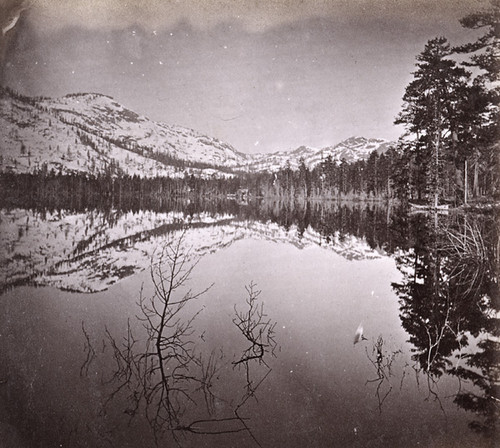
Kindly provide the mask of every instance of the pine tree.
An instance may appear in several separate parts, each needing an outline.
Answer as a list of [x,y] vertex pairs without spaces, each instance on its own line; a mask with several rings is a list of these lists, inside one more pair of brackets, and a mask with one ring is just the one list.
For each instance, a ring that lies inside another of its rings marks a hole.
[[466,62],[465,65],[477,67],[483,71],[479,78],[492,82],[499,81],[500,71],[500,61],[499,57],[500,49],[500,0],[491,0],[491,7],[487,10],[471,14],[461,19],[460,22],[463,27],[477,30],[484,29],[486,33],[474,42],[454,48],[458,52],[471,54],[470,62]]
[[405,124],[407,129],[406,137],[410,138],[412,155],[412,161],[416,162],[421,175],[420,182],[424,182],[424,192],[428,199],[432,199],[434,206],[438,206],[438,201],[443,189],[444,161],[448,158],[452,140],[452,132],[458,113],[457,106],[462,100],[462,95],[470,76],[469,72],[448,57],[453,53],[445,37],[439,37],[429,41],[421,54],[417,56],[417,69],[413,74],[415,79],[407,86],[403,99],[404,103],[402,112],[397,116],[396,124]]
[[305,197],[309,197],[310,195],[311,185],[310,172],[308,167],[307,167],[303,158],[300,158],[299,165],[299,191],[302,190]]
[[500,115],[500,89],[499,85],[500,77],[500,0],[491,0],[491,5],[489,9],[466,16],[460,22],[466,28],[485,31],[485,33],[475,41],[455,48],[455,52],[470,55],[470,60],[463,63],[467,66],[474,67],[480,71],[475,78],[472,86],[474,90],[470,107],[463,112],[468,115],[470,124],[462,136],[462,140],[467,140],[468,148],[473,148],[472,157],[464,157],[464,172],[468,165],[472,165],[473,172],[472,183],[474,196],[479,194],[481,178],[483,192],[494,194],[500,192],[500,150],[498,142]]
[[367,190],[367,194],[373,193],[375,196],[377,193],[377,179],[378,175],[377,173],[378,155],[376,151],[373,151],[369,156],[366,166]]

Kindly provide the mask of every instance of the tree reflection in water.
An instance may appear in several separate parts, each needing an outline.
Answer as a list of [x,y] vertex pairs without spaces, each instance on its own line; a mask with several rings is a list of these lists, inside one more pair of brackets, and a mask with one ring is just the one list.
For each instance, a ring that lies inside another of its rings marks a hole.
[[[68,243],[52,254],[65,263],[111,249],[118,254],[124,244],[127,250],[132,250],[137,240],[148,241],[154,237],[167,237],[190,221],[185,218],[204,211],[216,217],[227,212],[232,217],[199,226],[225,226],[232,222],[257,222],[264,231],[269,222],[291,230],[292,239],[296,233],[307,243],[335,249],[344,241],[352,238],[354,247],[365,241],[373,251],[394,256],[403,278],[393,286],[399,297],[401,322],[414,349],[413,362],[404,358],[385,336],[375,340],[366,353],[373,368],[368,387],[374,387],[380,412],[395,391],[414,373],[416,381],[425,377],[430,398],[438,399],[437,382],[444,376],[458,378],[454,399],[456,404],[476,415],[470,427],[493,438],[499,411],[499,347],[498,312],[500,308],[497,282],[499,242],[495,216],[464,214],[445,216],[409,215],[383,207],[379,204],[329,203],[282,204],[263,201],[252,206],[229,204],[190,204],[187,211],[180,204],[166,209],[188,212],[178,222],[153,224],[146,230],[119,231],[123,222],[123,210],[106,213],[90,211],[83,214],[80,235],[77,226],[71,226],[71,214],[49,215],[47,231],[61,227],[75,230],[75,235],[68,235]],[[239,305],[233,317],[240,343],[246,344],[238,355],[229,356],[217,347],[201,350],[204,336],[193,332],[196,303],[195,294],[181,295],[185,288],[171,289],[171,255],[163,253],[165,271],[157,270],[159,263],[153,264],[154,300],[144,297],[138,312],[145,325],[146,339],[132,319],[125,335],[108,334],[107,347],[111,344],[117,367],[111,385],[113,394],[108,406],[120,411],[118,418],[123,419],[122,408],[135,423],[147,416],[159,442],[166,433],[178,438],[198,434],[240,433],[248,439],[250,434],[250,406],[263,380],[270,380],[268,364],[274,347],[266,332],[246,332],[244,322],[249,310]],[[13,251],[10,259],[17,268],[12,270],[12,281],[8,279],[2,288],[31,283],[35,274],[43,277],[46,261],[41,258],[37,264]],[[101,350],[91,338],[91,329],[82,324],[86,360],[79,373],[87,377],[91,363],[98,363]],[[234,391],[236,374],[245,384],[242,395],[231,400],[220,396],[221,383],[231,377],[232,385],[223,389]],[[178,277],[191,273],[189,259],[180,247],[175,267],[183,270]],[[45,219],[41,210],[23,224],[24,236]],[[353,260],[358,252],[343,251],[341,256]],[[112,231],[101,238],[102,222]],[[43,253],[48,244],[42,240],[36,252]],[[396,377],[399,363],[404,365],[401,379]],[[250,310],[260,310],[260,301],[248,306]],[[269,322],[262,311],[260,323]],[[175,243],[165,249],[175,252]]]
[[[256,398],[256,393],[261,384],[265,381],[271,370],[265,359],[270,355],[275,356],[275,350],[277,346],[275,335],[275,329],[276,323],[269,319],[264,311],[264,305],[261,301],[260,307],[257,302],[262,291],[256,289],[256,285],[252,281],[246,288],[248,296],[246,302],[248,308],[244,311],[238,311],[235,305],[235,316],[233,322],[240,332],[245,338],[250,345],[242,354],[238,360],[233,362],[234,366],[239,368],[243,366],[245,373],[246,382],[245,387],[245,393],[233,412],[245,427],[254,441],[260,446],[260,444],[247,424],[241,414],[241,410],[250,398]],[[257,382],[252,378],[251,371],[251,362],[256,362],[260,365],[265,365],[264,373]]]
[[[256,396],[256,392],[272,370],[266,363],[267,356],[273,355],[276,344],[274,337],[275,323],[266,317],[262,303],[258,307],[257,300],[260,293],[252,282],[247,288],[249,310],[240,312],[235,309],[234,324],[252,345],[232,365],[244,367],[246,383],[244,396],[232,407],[231,413],[221,416],[216,410],[216,396],[213,390],[222,369],[225,357],[222,349],[214,350],[207,356],[195,346],[194,339],[195,330],[193,324],[198,312],[183,312],[186,307],[206,292],[209,288],[197,293],[183,292],[197,262],[192,262],[190,253],[183,250],[183,235],[176,241],[169,241],[151,264],[151,278],[154,288],[153,297],[145,298],[142,291],[138,304],[140,311],[138,318],[142,323],[146,332],[144,340],[134,334],[129,320],[125,338],[117,339],[106,329],[107,338],[112,347],[116,368],[111,379],[114,389],[106,403],[106,407],[115,399],[126,397],[127,407],[124,412],[132,419],[140,415],[144,415],[152,430],[156,444],[160,444],[166,433],[170,433],[177,444],[181,446],[182,438],[188,434],[212,435],[245,432],[260,446],[250,427],[248,418],[242,416],[243,408],[249,399]],[[253,361],[266,366],[266,372],[257,382],[252,379],[251,365]],[[81,371],[87,371],[90,358],[95,352],[86,336],[88,356]],[[201,412],[200,401],[205,403],[206,412]]]
[[407,230],[413,241],[409,241],[409,247],[396,257],[398,268],[403,273],[403,281],[392,284],[399,297],[401,322],[410,337],[414,354],[412,358],[426,376],[429,394],[439,401],[435,387],[440,377],[445,374],[452,375],[459,379],[459,385],[454,400],[457,405],[484,418],[477,418],[469,424],[472,429],[490,437],[495,435],[495,422],[499,416],[500,379],[499,372],[500,334],[498,314],[500,302],[496,272],[498,267],[498,230],[493,219],[483,216],[453,216],[444,223],[438,218],[425,215],[416,215],[409,218]]
[[385,342],[382,336],[379,335],[376,342],[372,345],[371,354],[366,347],[366,355],[376,372],[376,377],[366,381],[366,384],[372,383],[376,383],[376,390],[375,394],[377,398],[379,411],[381,414],[383,404],[393,389],[390,378],[393,375],[392,368],[393,363],[398,356],[402,354],[402,350],[393,350],[385,348]]

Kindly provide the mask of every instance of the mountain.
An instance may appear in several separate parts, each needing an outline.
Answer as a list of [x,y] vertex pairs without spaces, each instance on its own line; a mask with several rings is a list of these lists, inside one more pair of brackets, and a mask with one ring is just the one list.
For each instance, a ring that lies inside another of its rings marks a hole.
[[390,142],[380,139],[369,139],[362,137],[352,137],[336,145],[320,149],[302,146],[293,151],[250,155],[239,152],[229,144],[187,128],[153,121],[126,108],[108,96],[95,93],[70,94],[61,98],[27,97],[15,93],[9,89],[0,89],[0,172],[29,172],[46,169],[64,173],[79,172],[116,175],[120,173],[145,177],[163,176],[182,177],[187,173],[202,177],[230,177],[236,171],[256,172],[265,170],[275,171],[289,164],[292,169],[297,169],[302,159],[310,169],[329,156],[338,163],[343,159],[350,162],[368,158],[372,150],[382,153],[388,149]]
[[206,176],[216,175],[227,176],[219,167],[227,168],[245,163],[247,156],[238,152],[230,145],[187,128],[155,122],[124,107],[109,97],[101,94],[73,94],[60,98],[34,98],[17,95],[3,88],[0,92],[0,130],[2,138],[0,167],[1,171],[27,172],[42,168],[44,163],[48,170],[53,169],[57,172],[124,173],[148,177],[159,175],[179,177],[185,173]]
[[247,161],[245,165],[238,167],[249,171],[275,171],[288,165],[293,169],[297,169],[302,159],[308,168],[312,168],[330,156],[334,162],[339,163],[344,160],[348,163],[353,163],[359,160],[366,160],[373,151],[381,154],[387,151],[392,143],[386,140],[381,139],[358,137],[351,137],[333,146],[329,146],[321,149],[305,146],[301,146],[290,152],[278,152],[267,154],[260,154],[254,155]]

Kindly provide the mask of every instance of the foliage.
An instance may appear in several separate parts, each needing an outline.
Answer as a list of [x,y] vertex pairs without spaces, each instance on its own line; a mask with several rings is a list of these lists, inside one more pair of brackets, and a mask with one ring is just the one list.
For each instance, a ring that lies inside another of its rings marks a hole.
[[[403,109],[396,119],[396,123],[405,125],[407,132],[400,143],[403,153],[402,157],[408,176],[395,177],[396,190],[413,199],[437,202],[439,198],[451,199],[454,203],[467,202],[471,194],[476,198],[481,196],[494,197],[500,193],[499,176],[498,132],[500,91],[498,87],[500,42],[499,36],[500,1],[492,0],[490,9],[469,15],[460,21],[464,27],[475,29],[485,29],[486,33],[475,42],[452,48],[443,36],[428,41],[422,53],[417,56],[417,69],[414,73],[414,80],[406,87]],[[457,60],[467,54],[468,58],[459,65]],[[464,69],[473,67],[474,71]]]
[[500,390],[498,386],[500,371],[498,364],[500,344],[498,343],[499,325],[500,296],[496,274],[499,253],[495,248],[498,241],[498,230],[491,219],[485,220],[481,217],[458,216],[444,225],[430,219],[424,215],[416,215],[410,220],[408,232],[413,240],[412,247],[401,252],[396,260],[403,277],[402,281],[393,283],[393,287],[399,297],[401,323],[410,336],[414,351],[413,359],[428,378],[429,394],[438,399],[435,391],[437,380],[445,374],[457,377],[460,381],[472,383],[476,388],[468,390],[460,388],[454,399],[455,403],[466,410],[474,412],[477,416],[470,424],[471,428],[490,437],[495,435],[495,423],[499,415]]

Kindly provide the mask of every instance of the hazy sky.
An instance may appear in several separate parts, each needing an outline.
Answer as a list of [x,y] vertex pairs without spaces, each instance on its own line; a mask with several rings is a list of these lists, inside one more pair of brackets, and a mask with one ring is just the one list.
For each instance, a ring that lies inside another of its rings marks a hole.
[[[4,35],[3,82],[24,94],[56,96],[77,92],[98,92],[110,95],[126,106],[153,119],[186,126],[226,141],[242,152],[263,152],[293,149],[303,144],[320,147],[335,143],[352,135],[396,139],[403,131],[392,122],[401,107],[404,89],[410,80],[416,57],[428,40],[442,34],[455,44],[471,40],[478,35],[462,28],[457,20],[468,13],[485,8],[489,2],[481,0],[260,0],[247,1],[229,0],[198,1],[164,0],[31,0],[14,27]],[[0,0],[0,17],[4,22],[7,14],[21,0]]]

